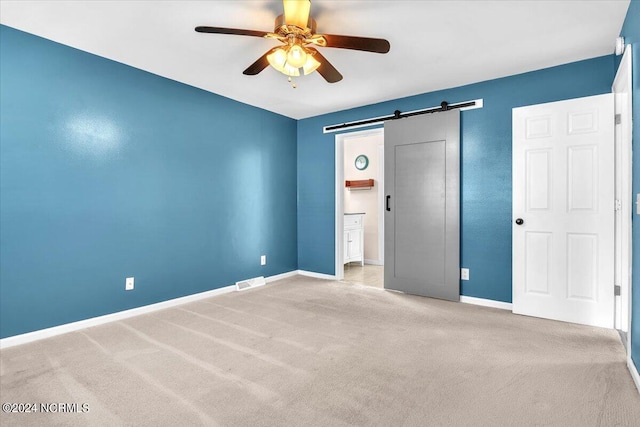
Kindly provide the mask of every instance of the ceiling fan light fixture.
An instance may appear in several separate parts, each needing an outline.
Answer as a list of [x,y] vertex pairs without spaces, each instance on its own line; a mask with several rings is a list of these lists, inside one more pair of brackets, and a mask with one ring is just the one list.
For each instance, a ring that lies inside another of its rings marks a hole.
[[283,0],[285,21],[286,25],[293,25],[303,30],[307,28],[310,11],[310,0]]
[[390,49],[390,44],[386,39],[328,34],[316,34],[316,22],[310,15],[310,0],[283,0],[284,12],[276,17],[273,32],[233,28],[202,26],[195,27],[195,32],[204,33],[238,35],[264,38],[280,42],[283,46],[273,47],[243,71],[243,75],[257,75],[270,66],[279,72],[289,77],[312,74],[316,70],[327,83],[335,83],[341,81],[343,77],[337,70],[315,47],[328,47],[378,53],[388,53]]
[[267,60],[272,67],[278,71],[288,76],[292,77],[299,76],[300,74],[299,68],[291,65],[288,61],[288,47],[282,47],[276,49],[271,53],[267,55]]

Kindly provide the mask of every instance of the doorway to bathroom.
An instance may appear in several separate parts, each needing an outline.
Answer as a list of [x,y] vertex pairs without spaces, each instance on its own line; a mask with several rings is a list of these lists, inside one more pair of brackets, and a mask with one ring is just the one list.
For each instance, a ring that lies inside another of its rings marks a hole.
[[384,138],[384,128],[339,134],[335,136],[336,162],[336,216],[335,220],[336,226],[336,278],[349,283],[380,288],[384,288]]

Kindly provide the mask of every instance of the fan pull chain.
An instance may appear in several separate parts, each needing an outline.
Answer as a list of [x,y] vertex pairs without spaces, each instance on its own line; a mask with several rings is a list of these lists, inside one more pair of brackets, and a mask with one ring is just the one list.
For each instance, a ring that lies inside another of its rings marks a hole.
[[[294,81],[292,84],[292,88],[296,89],[297,87],[297,85]],[[289,75],[288,79],[288,83],[289,81],[291,84],[292,80],[292,79]]]

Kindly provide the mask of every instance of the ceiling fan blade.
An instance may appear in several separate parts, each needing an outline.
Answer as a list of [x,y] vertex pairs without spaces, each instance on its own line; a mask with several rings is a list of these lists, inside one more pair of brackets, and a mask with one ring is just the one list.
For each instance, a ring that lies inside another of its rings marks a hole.
[[259,37],[264,37],[270,33],[263,31],[250,30],[242,29],[229,28],[217,27],[203,26],[199,26],[195,28],[195,32],[206,33],[224,34],[237,35],[241,35]]
[[292,25],[302,29],[306,29],[309,20],[310,8],[310,0],[283,0],[285,23],[287,25]]
[[313,52],[314,57],[320,62],[320,66],[317,68],[317,72],[329,83],[335,83],[343,79],[343,77],[337,70],[320,52],[315,49],[311,47],[307,47],[308,50]]
[[278,48],[274,48],[268,51],[246,69],[243,72],[243,74],[248,75],[256,75],[263,71],[269,64],[267,57],[270,54]]
[[326,41],[326,47],[340,48],[364,51],[384,54],[390,51],[390,43],[384,39],[361,37],[352,36],[336,35],[322,34],[322,35]]

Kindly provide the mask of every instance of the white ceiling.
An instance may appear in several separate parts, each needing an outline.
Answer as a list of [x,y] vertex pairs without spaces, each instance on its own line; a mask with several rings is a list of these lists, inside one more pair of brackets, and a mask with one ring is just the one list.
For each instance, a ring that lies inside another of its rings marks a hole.
[[311,14],[317,21],[319,33],[352,35],[385,38],[390,41],[391,51],[385,55],[348,50],[324,48],[321,53],[345,76],[341,82],[329,85],[316,73],[296,79],[298,89],[293,89],[285,76],[269,67],[257,76],[245,76],[241,72],[278,41],[251,37],[195,33],[194,26],[205,25],[272,31],[275,17],[283,11],[281,1],[20,1],[0,0],[0,23],[249,104],[298,119],[397,98],[530,71],[612,53],[629,4],[629,0],[439,1],[348,1],[312,0]]

